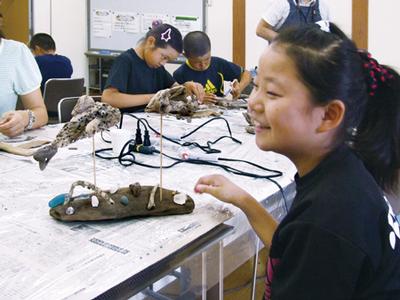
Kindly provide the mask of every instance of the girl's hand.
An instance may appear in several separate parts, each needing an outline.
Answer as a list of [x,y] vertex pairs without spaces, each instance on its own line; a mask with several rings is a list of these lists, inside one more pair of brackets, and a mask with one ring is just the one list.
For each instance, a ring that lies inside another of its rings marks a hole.
[[11,111],[3,114],[2,118],[0,120],[0,132],[5,135],[11,137],[13,137],[22,134],[28,122],[28,117],[26,112],[24,111]]
[[221,175],[211,175],[209,176],[205,176],[200,178],[196,184],[194,189],[196,193],[207,193],[224,202],[230,203],[236,206],[240,206],[241,203],[247,199],[252,197],[245,191],[233,183],[225,177]]

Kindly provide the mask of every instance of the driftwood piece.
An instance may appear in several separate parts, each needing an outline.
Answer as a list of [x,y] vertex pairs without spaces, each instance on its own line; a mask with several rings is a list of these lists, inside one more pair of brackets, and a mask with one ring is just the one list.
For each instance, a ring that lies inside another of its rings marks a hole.
[[254,122],[251,117],[251,115],[247,112],[243,112],[243,116],[244,116],[249,125],[248,125],[245,127],[246,131],[247,132],[251,134],[255,134],[255,126]]
[[29,142],[21,144],[15,146],[8,143],[2,142],[0,142],[0,150],[2,150],[9,153],[18,155],[23,156],[32,156],[37,150],[36,148],[43,145],[50,143],[49,141],[39,140],[34,140]]
[[[156,186],[141,186],[137,183],[128,187],[119,188],[116,192],[112,193],[108,191],[101,190],[89,183],[82,181],[78,181],[73,184],[69,194],[63,194],[64,201],[53,207],[49,211],[50,215],[56,219],[63,221],[87,221],[110,220],[129,218],[134,217],[157,216],[180,214],[186,214],[192,212],[195,205],[193,200],[190,196],[166,189],[162,189],[162,201],[160,201],[160,188]],[[75,186],[82,186],[90,189],[94,193],[80,195],[72,197],[73,189]],[[96,197],[96,205],[93,205],[92,197]],[[186,200],[183,204],[178,204],[182,202],[182,194]],[[177,197],[176,202],[173,197]]]
[[219,97],[218,98],[217,96],[215,105],[230,109],[239,109],[244,108],[242,109],[247,109],[248,105],[247,101],[243,99],[230,100],[225,98]]
[[176,115],[177,118],[187,118],[185,117],[196,118],[214,116],[218,116],[222,114],[221,110],[217,107],[211,107],[204,105],[200,105],[197,100],[193,97],[188,95],[186,89],[183,85],[179,85],[169,89],[162,90],[156,93],[152,98],[144,111],[149,112],[154,112],[159,113]]
[[41,148],[33,154],[33,158],[39,162],[39,166],[41,170],[44,170],[50,160],[57,153],[58,148],[66,146],[79,140],[84,138],[93,136],[96,133],[116,125],[119,121],[121,116],[119,109],[115,108],[108,104],[100,102],[95,102],[90,96],[81,96],[78,100],[71,114],[72,116],[71,120],[64,125],[50,145]]

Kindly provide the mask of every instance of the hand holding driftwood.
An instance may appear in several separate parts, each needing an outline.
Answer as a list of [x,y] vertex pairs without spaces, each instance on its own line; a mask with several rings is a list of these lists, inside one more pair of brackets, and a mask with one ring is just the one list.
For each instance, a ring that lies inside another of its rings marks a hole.
[[214,116],[218,116],[222,114],[218,108],[210,108],[206,105],[200,105],[196,99],[192,96],[189,96],[186,89],[184,85],[180,85],[168,89],[162,90],[156,93],[152,98],[144,111],[149,112],[155,112],[165,114],[173,114],[179,117],[190,117],[194,118],[199,117]]

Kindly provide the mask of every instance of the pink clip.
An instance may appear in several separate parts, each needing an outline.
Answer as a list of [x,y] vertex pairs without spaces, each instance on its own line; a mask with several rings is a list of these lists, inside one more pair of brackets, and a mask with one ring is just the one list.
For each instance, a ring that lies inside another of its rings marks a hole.
[[166,41],[164,42],[168,42],[171,38],[171,28],[168,28],[165,32],[161,33],[161,40]]

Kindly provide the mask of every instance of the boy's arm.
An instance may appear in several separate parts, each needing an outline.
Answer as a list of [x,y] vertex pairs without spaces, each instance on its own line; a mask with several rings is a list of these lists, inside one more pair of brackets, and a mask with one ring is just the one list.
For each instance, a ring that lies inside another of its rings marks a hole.
[[232,92],[233,99],[235,99],[239,98],[242,91],[251,83],[252,79],[251,73],[249,71],[245,70],[241,73],[240,81],[233,80],[235,81],[232,83]]
[[119,108],[126,108],[144,105],[149,103],[150,99],[152,98],[154,94],[138,94],[132,95],[119,92],[119,90],[115,88],[109,87],[103,91],[102,96],[102,101],[109,104],[114,107]]

